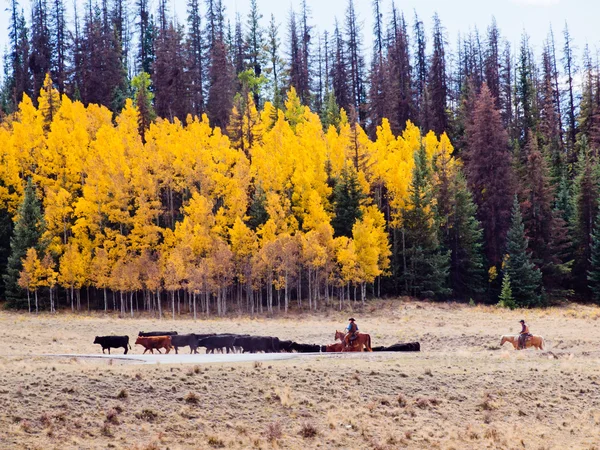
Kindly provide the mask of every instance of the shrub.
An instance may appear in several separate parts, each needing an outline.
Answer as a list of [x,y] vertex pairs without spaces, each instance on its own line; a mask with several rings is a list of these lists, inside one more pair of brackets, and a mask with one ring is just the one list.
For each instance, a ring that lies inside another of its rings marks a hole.
[[312,424],[307,422],[303,424],[300,431],[300,435],[304,438],[313,438],[317,436],[318,432],[317,428]]

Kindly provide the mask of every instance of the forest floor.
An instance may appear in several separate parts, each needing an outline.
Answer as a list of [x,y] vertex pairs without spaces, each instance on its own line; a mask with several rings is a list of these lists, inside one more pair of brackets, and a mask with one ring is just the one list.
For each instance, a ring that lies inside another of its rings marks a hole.
[[[439,304],[398,300],[369,303],[365,309],[353,311],[361,331],[370,333],[375,346],[419,340],[421,353],[371,353],[349,358],[315,356],[265,362],[221,362],[197,364],[144,364],[108,359],[43,356],[50,354],[101,354],[100,346],[92,344],[95,335],[129,334],[135,355],[143,351],[133,344],[138,331],[174,329],[181,332],[229,332],[276,336],[304,343],[331,344],[335,330],[344,327],[349,312],[292,313],[272,318],[181,319],[123,318],[100,315],[49,314],[31,315],[0,311],[0,449],[204,449],[221,448],[244,449],[333,449],[337,448],[368,449],[600,449],[600,308],[575,305],[531,311],[515,311],[450,303]],[[500,335],[518,332],[521,317],[528,321],[532,332],[546,337],[545,351],[514,351],[509,343],[500,349]]]

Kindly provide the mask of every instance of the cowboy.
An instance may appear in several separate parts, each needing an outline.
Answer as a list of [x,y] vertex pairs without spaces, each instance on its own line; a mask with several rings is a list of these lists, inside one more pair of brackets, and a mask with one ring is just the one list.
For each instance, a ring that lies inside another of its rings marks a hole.
[[525,349],[526,347],[526,342],[528,337],[532,336],[529,331],[529,327],[528,326],[525,322],[524,320],[520,320],[521,325],[522,329],[519,335],[518,348],[521,349]]
[[358,327],[356,323],[354,318],[350,318],[348,326],[346,327],[346,331],[347,333],[344,339],[346,346],[352,346],[352,342],[358,337]]

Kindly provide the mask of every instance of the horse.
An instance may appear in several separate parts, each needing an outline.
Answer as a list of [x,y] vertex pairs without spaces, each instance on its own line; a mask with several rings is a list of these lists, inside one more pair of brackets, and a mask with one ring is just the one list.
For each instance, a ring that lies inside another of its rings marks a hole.
[[346,345],[345,340],[344,342],[345,333],[336,330],[335,336],[335,340],[341,340],[343,345],[342,352],[362,352],[365,348],[367,352],[372,352],[370,335],[365,333],[356,333],[357,337],[350,345]]
[[[536,335],[532,335],[527,338],[525,344],[525,348],[535,347],[535,348],[540,350],[544,350],[544,337]],[[509,341],[513,346],[515,350],[519,349],[519,336],[511,335],[502,335],[500,346]]]
[[342,352],[343,348],[343,343],[333,343],[335,344],[326,345],[326,352]]

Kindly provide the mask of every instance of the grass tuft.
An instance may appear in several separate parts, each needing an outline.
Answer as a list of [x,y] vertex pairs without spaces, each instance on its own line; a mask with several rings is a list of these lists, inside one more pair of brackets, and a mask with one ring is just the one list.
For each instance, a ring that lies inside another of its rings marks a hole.
[[189,392],[185,397],[185,402],[189,404],[198,404],[200,403],[200,399],[199,395],[193,392]]
[[282,436],[282,428],[280,422],[272,422],[267,425],[265,436],[269,442],[274,442],[281,438]]
[[125,389],[121,389],[117,395],[117,399],[127,399],[129,396],[129,394],[127,390]]

